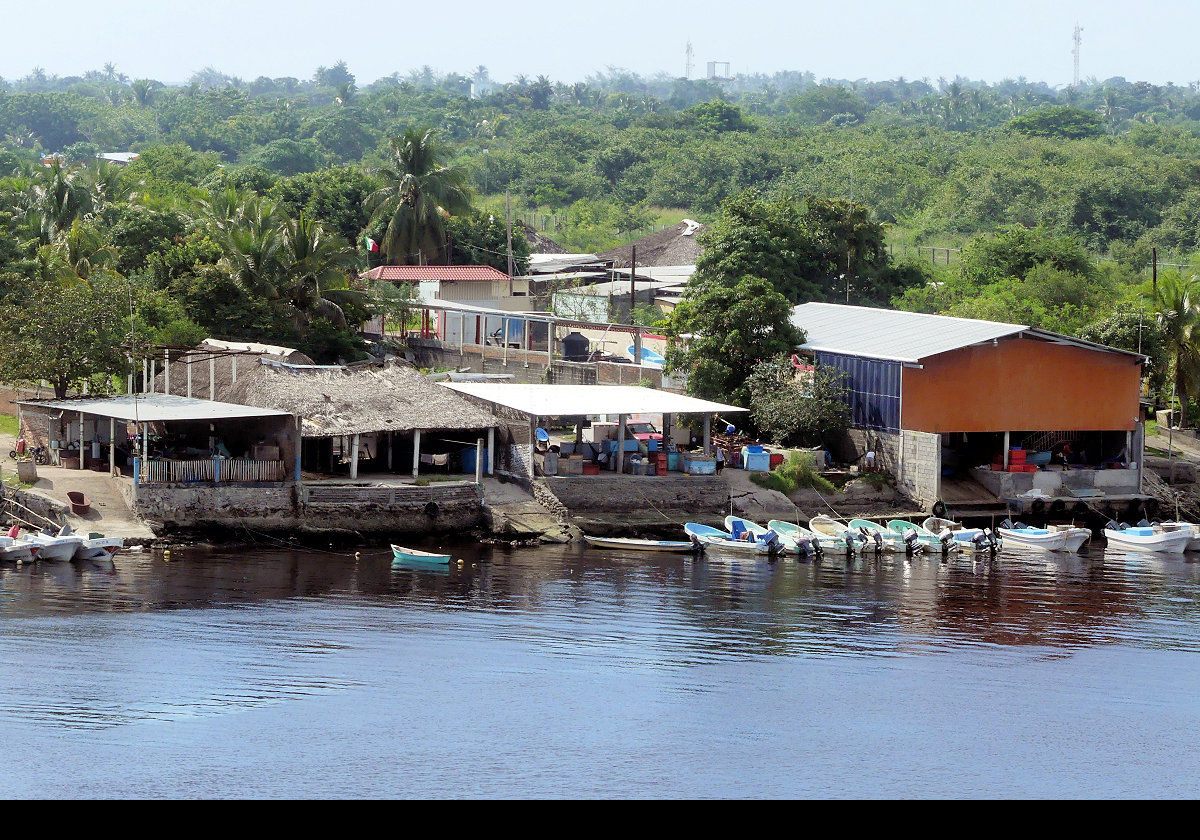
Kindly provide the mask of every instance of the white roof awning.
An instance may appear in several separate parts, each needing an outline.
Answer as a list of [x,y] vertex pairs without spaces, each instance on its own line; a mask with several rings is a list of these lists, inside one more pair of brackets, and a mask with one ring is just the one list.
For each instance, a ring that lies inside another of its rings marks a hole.
[[20,401],[20,406],[55,411],[78,412],[125,421],[148,422],[175,421],[203,421],[278,416],[291,416],[289,412],[230,403],[218,402],[160,393],[147,393],[104,397],[84,397],[60,400]]
[[665,391],[637,386],[530,384],[506,384],[450,382],[438,384],[464,394],[536,417],[627,414],[723,413],[746,412],[746,409]]

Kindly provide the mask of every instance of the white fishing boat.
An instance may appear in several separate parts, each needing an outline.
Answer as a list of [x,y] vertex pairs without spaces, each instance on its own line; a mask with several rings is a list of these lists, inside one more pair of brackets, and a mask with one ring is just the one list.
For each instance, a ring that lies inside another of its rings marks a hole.
[[1066,536],[1066,540],[1063,551],[1070,552],[1078,552],[1087,541],[1091,539],[1092,534],[1091,530],[1086,528],[1070,525],[1048,525],[1046,529],[1052,532],[1064,534]]
[[852,529],[845,523],[823,514],[814,517],[809,520],[809,529],[823,537],[839,538],[854,546],[862,546],[867,539],[864,535]]
[[37,557],[38,561],[70,561],[84,540],[82,536],[70,533],[68,528],[64,528],[58,535],[50,535],[43,532],[31,533],[27,539],[41,547]]
[[0,536],[0,562],[14,562],[19,563],[30,562],[35,559],[36,555],[40,549],[39,545],[22,539],[18,539],[8,536]]
[[920,552],[924,549],[914,528],[902,533],[894,531],[889,528],[869,520],[861,519],[853,519],[848,523],[851,528],[864,534],[868,539],[867,547],[870,548],[871,542],[884,551],[901,553]]
[[734,535],[744,531],[750,533],[757,539],[776,539],[784,551],[802,554],[810,554],[816,551],[809,539],[797,535],[793,533],[785,534],[777,530],[770,525],[764,527],[752,521],[730,515],[725,518],[724,523],[727,531]]
[[596,537],[584,535],[585,542],[591,547],[647,552],[670,553],[686,553],[694,550],[693,544],[689,541],[672,541],[626,538],[618,538]]
[[1044,551],[1061,551],[1066,549],[1068,534],[1043,528],[1030,527],[1020,523],[1013,524],[1007,518],[996,530],[1002,538],[1006,547],[1025,550]]
[[841,554],[852,553],[854,549],[853,543],[848,543],[844,538],[821,535],[794,523],[772,519],[767,523],[767,527],[779,534],[782,542],[787,545],[789,539],[796,542],[798,551],[802,540],[807,540],[816,553],[832,553]]
[[1104,534],[1109,546],[1126,550],[1176,554],[1184,554],[1194,535],[1192,529],[1179,527],[1169,528],[1163,525],[1140,524],[1136,526],[1120,525],[1111,522],[1104,528]]
[[967,528],[961,523],[946,519],[935,517],[930,517],[923,521],[922,526],[928,531],[939,534],[944,534],[948,533],[958,546],[960,552],[969,553],[980,553],[998,550],[1000,546],[1000,538],[988,528]]
[[73,560],[86,560],[109,559],[119,553],[124,546],[124,538],[116,537],[106,537],[100,534],[94,534],[83,540],[76,550]]
[[1191,528],[1194,537],[1189,542],[1185,551],[1200,551],[1200,524],[1183,522],[1169,521],[1161,523],[1164,528],[1174,527],[1183,528]]
[[692,540],[706,550],[711,549],[739,554],[756,555],[769,555],[779,550],[779,543],[777,539],[768,542],[747,533],[747,539],[738,539],[728,532],[698,523],[688,523],[683,526],[685,531]]
[[941,554],[959,550],[959,546],[949,533],[939,534],[927,529],[922,526],[905,520],[894,519],[888,521],[887,528],[895,533],[904,534],[911,530],[917,534],[917,539],[928,553]]

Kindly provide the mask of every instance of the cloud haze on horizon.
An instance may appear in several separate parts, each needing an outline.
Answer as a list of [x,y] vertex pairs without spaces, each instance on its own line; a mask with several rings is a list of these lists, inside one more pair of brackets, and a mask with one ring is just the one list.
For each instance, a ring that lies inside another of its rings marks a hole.
[[693,78],[703,76],[707,60],[729,61],[734,74],[806,69],[820,78],[964,77],[992,81],[1020,77],[1062,86],[1072,80],[1071,33],[1076,20],[1084,27],[1081,75],[1184,85],[1200,76],[1190,60],[1192,34],[1200,28],[1200,4],[1168,0],[1137,5],[1113,0],[982,4],[932,0],[903,4],[878,0],[847,0],[841,3],[749,2],[635,3],[621,0],[599,3],[509,7],[469,0],[452,6],[384,4],[349,0],[335,4],[298,0],[211,0],[186,6],[145,0],[112,0],[102,5],[74,0],[59,0],[51,7],[0,0],[0,15],[10,36],[0,59],[0,77],[21,78],[37,65],[58,76],[80,75],[109,61],[131,78],[146,77],[177,84],[207,65],[250,81],[258,76],[310,78],[316,67],[345,59],[361,85],[390,74],[429,65],[439,71],[467,73],[482,63],[502,82],[521,74],[574,82],[612,65],[645,74],[683,75],[685,43],[690,39],[696,51]]

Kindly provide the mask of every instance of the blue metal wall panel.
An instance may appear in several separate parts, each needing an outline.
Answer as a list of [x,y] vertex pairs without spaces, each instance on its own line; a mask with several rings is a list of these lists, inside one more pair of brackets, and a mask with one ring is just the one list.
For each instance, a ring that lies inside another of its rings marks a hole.
[[846,375],[846,385],[849,391],[851,410],[851,422],[854,427],[889,432],[899,432],[900,426],[901,363],[870,359],[823,352],[816,352],[816,363],[840,370]]

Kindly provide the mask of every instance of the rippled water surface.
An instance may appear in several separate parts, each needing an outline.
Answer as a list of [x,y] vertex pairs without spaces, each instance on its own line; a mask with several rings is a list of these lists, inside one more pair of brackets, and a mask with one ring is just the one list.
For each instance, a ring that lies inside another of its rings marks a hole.
[[8,796],[1031,796],[1193,796],[1200,773],[1200,562],[1119,554],[1071,556],[1005,554],[993,562],[884,559],[762,562],[614,553],[570,547],[507,550],[473,547],[450,549],[463,562],[446,569],[393,568],[389,554],[256,551],[123,555],[114,563],[0,568],[0,794]]

